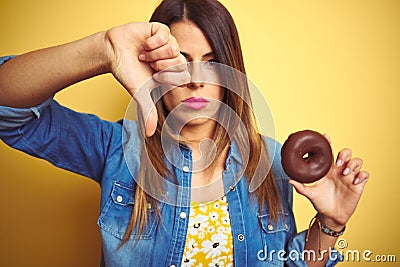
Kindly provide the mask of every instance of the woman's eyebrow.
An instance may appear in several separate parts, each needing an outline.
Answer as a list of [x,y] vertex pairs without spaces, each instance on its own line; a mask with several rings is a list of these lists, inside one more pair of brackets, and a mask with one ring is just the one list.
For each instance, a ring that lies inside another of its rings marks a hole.
[[216,54],[212,51],[211,51],[207,53],[202,56],[203,58],[208,57],[214,57],[215,55]]
[[180,51],[182,52],[180,52],[186,59],[186,60],[190,61],[191,59],[191,57],[188,53]]

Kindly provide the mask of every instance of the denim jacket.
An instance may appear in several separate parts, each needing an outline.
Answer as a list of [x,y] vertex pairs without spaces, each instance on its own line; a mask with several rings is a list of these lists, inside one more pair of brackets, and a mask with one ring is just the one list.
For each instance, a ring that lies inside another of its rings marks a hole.
[[[126,230],[134,203],[136,184],[135,180],[140,164],[140,141],[136,122],[130,122],[129,127],[123,127],[123,121],[115,122],[104,121],[93,115],[75,112],[50,99],[35,107],[22,109],[6,107],[0,107],[0,138],[8,145],[31,155],[47,160],[56,166],[94,179],[101,187],[100,215],[98,221],[101,232],[103,249],[102,258],[102,266],[181,266],[186,239],[190,207],[190,194],[179,192],[175,196],[179,205],[173,205],[159,201],[158,207],[162,216],[157,216],[154,207],[149,207],[149,217],[144,230],[138,237],[135,230],[125,245],[117,249]],[[226,162],[226,169],[223,175],[230,215],[234,253],[234,266],[307,266],[302,257],[305,241],[305,232],[297,233],[292,207],[292,189],[280,163],[280,145],[272,139],[267,138],[268,147],[277,147],[271,155],[273,173],[283,202],[283,213],[276,224],[271,223],[268,209],[264,207],[260,214],[257,201],[253,198],[246,178],[242,178],[235,183],[229,185],[242,163],[236,144],[232,142]],[[191,180],[191,150],[181,146],[178,151],[172,151],[172,158],[179,159],[168,167],[176,176],[179,185],[190,188]],[[325,266],[334,266],[340,259],[340,255],[334,253]],[[128,128],[128,145],[122,146],[124,132]],[[0,58],[0,64],[4,63],[10,57]]]

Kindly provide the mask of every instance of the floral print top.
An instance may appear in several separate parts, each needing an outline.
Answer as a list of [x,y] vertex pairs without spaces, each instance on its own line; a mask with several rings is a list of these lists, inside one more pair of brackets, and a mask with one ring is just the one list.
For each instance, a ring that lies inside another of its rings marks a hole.
[[233,266],[233,244],[228,205],[225,195],[223,197],[211,202],[203,204],[193,202],[190,211],[190,216],[185,248],[182,261],[182,266],[186,267],[191,266],[223,267]]

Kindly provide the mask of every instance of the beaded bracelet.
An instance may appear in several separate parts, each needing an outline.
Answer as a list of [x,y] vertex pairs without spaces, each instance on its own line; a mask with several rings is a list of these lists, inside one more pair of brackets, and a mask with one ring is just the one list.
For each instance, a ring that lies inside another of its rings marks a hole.
[[[337,237],[342,236],[346,228],[346,226],[340,231],[338,232],[333,230],[322,224],[320,220],[316,217],[318,216],[316,214],[311,220],[307,231],[306,238],[306,242],[308,241],[309,237],[310,229],[314,221],[317,221],[320,231],[326,234],[335,237]],[[318,253],[321,254],[321,239],[319,231],[318,234]]]
[[[322,232],[326,234],[334,237],[338,237],[342,235],[343,235],[344,232],[346,228],[346,226],[344,226],[344,228],[340,231],[338,232],[333,230],[322,224],[320,224],[320,228]],[[319,221],[318,218],[317,220]]]

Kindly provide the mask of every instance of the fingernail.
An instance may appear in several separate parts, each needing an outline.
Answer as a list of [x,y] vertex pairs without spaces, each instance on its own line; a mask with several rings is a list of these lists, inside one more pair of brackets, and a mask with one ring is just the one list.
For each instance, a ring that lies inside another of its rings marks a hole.
[[189,73],[190,72],[185,71],[183,72],[177,77],[176,81],[176,85],[178,86],[189,83],[191,81],[191,77]]
[[189,72],[187,71],[184,72],[184,76],[183,79],[184,77],[183,83],[189,83],[191,80],[191,76]]
[[356,178],[353,183],[356,184],[358,184],[360,180],[359,178]]
[[350,168],[348,167],[343,171],[343,175],[346,175],[350,173]]
[[145,60],[146,58],[145,54],[140,54],[139,56],[139,60]]
[[341,159],[337,159],[336,165],[339,167],[340,166],[344,163],[343,162]]
[[158,81],[159,76],[159,72],[157,72],[153,74],[153,78]]

